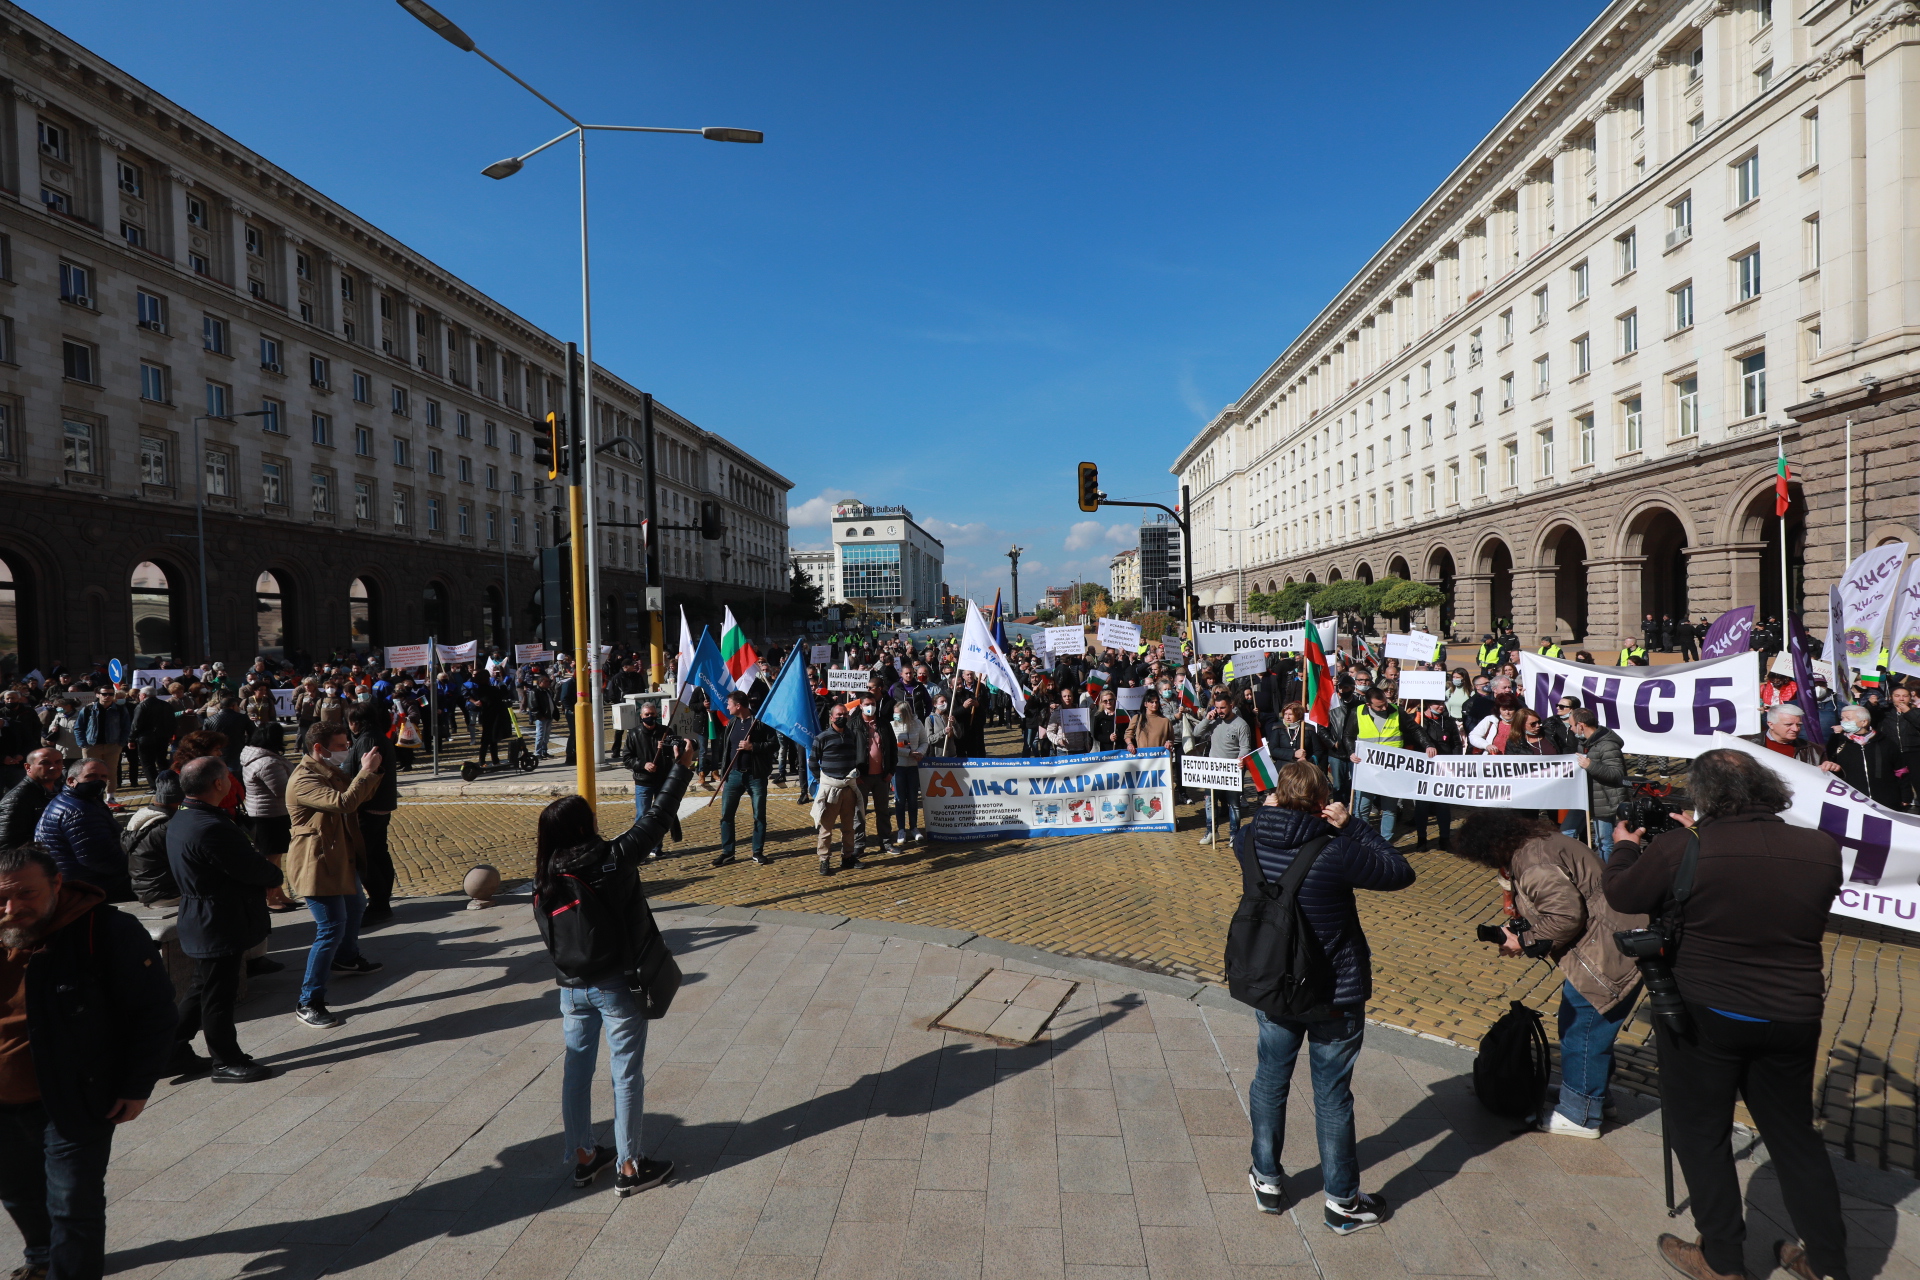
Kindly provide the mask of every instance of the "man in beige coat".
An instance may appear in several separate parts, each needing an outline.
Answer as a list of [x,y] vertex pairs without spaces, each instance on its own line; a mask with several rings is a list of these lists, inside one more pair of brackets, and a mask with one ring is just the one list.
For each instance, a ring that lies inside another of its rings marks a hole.
[[306,1025],[330,1029],[343,1021],[325,1005],[329,974],[367,974],[382,967],[359,953],[358,932],[366,901],[360,882],[364,852],[356,812],[379,787],[381,755],[377,750],[363,755],[357,775],[346,773],[352,739],[344,725],[323,719],[310,729],[303,755],[287,783],[286,799],[292,830],[285,861],[286,883],[305,901],[316,922],[296,1016]]

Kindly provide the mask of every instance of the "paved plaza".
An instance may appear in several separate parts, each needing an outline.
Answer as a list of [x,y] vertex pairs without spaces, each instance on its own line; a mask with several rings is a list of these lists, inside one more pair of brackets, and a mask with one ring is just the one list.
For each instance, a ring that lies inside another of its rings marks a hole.
[[[1262,1216],[1248,1191],[1245,1089],[1255,1061],[1252,1019],[1211,988],[957,934],[841,917],[710,907],[660,910],[687,983],[647,1044],[646,1144],[679,1166],[674,1183],[619,1201],[608,1181],[579,1192],[566,1180],[559,1115],[561,1048],[554,983],[522,894],[487,911],[465,911],[453,897],[411,898],[365,944],[384,970],[334,984],[344,1027],[321,1033],[293,1020],[294,968],[312,931],[298,916],[277,919],[271,947],[290,970],[258,980],[241,1008],[243,1047],[284,1072],[263,1085],[164,1084],[141,1119],[120,1131],[110,1181],[109,1272],[145,1280],[342,1276],[422,1280],[936,1277],[1100,1280],[1396,1276],[1658,1277],[1670,1274],[1650,1249],[1668,1222],[1663,1208],[1657,1117],[1628,1097],[1622,1123],[1598,1143],[1519,1133],[1472,1100],[1464,1051],[1392,1029],[1370,1028],[1355,1078],[1365,1185],[1390,1197],[1395,1215],[1382,1228],[1337,1238],[1322,1227],[1305,1062],[1295,1083],[1285,1155],[1293,1212]],[[1846,1162],[1841,1168],[1859,1276],[1920,1277],[1920,1197],[1911,1181]],[[927,1024],[994,967],[1076,984],[1040,1041],[1014,1050]],[[1764,1151],[1741,1162],[1750,1206],[1750,1266],[1767,1275],[1767,1245],[1786,1230]],[[604,1133],[612,1103],[602,1086],[595,1116]]]

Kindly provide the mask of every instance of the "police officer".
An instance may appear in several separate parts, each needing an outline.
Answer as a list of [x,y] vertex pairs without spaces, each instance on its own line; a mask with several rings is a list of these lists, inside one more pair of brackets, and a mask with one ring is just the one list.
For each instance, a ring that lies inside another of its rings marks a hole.
[[1484,674],[1489,674],[1498,667],[1502,659],[1502,650],[1493,633],[1485,633],[1477,654],[1477,660]]
[[1542,636],[1540,646],[1538,650],[1539,655],[1552,658],[1558,658],[1562,656],[1563,652],[1562,646],[1556,643],[1551,636]]

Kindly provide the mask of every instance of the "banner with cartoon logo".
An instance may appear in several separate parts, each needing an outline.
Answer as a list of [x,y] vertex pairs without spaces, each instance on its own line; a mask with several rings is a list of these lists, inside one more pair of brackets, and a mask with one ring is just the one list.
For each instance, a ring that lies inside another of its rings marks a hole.
[[934,840],[952,840],[1173,830],[1172,755],[1166,748],[1047,757],[930,758],[920,762],[919,775],[926,829]]

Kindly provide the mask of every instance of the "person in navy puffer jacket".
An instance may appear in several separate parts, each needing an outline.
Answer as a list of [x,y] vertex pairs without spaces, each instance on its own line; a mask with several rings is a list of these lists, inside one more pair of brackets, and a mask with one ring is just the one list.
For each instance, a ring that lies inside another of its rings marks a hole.
[[1312,762],[1296,760],[1282,767],[1275,787],[1233,843],[1246,885],[1279,880],[1305,845],[1328,836],[1300,889],[1299,903],[1335,972],[1335,1017],[1311,1023],[1272,1019],[1257,1009],[1258,1065],[1249,1096],[1253,1162],[1248,1175],[1260,1210],[1276,1214],[1284,1210],[1280,1162],[1290,1081],[1302,1042],[1308,1043],[1326,1205],[1324,1216],[1328,1228],[1343,1235],[1384,1221],[1385,1199],[1360,1191],[1351,1078],[1364,1035],[1366,1002],[1372,993],[1371,953],[1355,909],[1355,890],[1396,891],[1413,884],[1416,872],[1367,822],[1351,820],[1347,807],[1332,800],[1328,776]]

